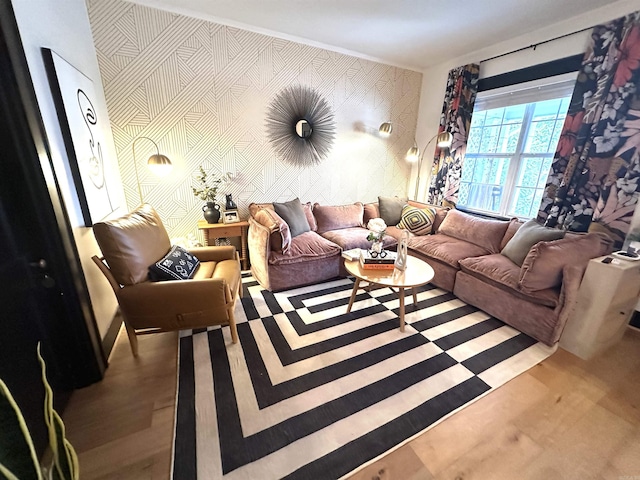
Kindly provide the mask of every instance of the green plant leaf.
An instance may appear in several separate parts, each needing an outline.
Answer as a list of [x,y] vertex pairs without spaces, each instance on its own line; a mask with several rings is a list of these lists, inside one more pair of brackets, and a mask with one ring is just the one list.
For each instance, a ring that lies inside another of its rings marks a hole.
[[40,351],[40,344],[38,344],[37,353],[41,367],[42,375],[42,380],[45,390],[45,397],[44,410],[45,420],[49,433],[49,439],[53,460],[51,478],[62,480],[75,480],[79,479],[79,466],[77,456],[75,451],[71,444],[66,440],[64,423],[58,414],[53,408],[53,392],[48,382],[46,375],[46,365]]

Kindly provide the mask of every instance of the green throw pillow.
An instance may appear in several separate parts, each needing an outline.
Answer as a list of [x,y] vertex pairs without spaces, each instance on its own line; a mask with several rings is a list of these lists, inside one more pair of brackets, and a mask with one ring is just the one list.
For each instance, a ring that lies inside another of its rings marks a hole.
[[433,225],[436,215],[436,210],[430,207],[424,208],[419,208],[409,205],[405,205],[402,210],[401,219],[397,226],[399,228],[405,229],[416,235],[424,235],[431,234],[433,229]]
[[523,224],[505,246],[500,253],[505,256],[519,266],[523,266],[522,265],[531,248],[540,241],[550,241],[560,239],[564,237],[564,231],[556,229],[545,227],[537,223],[535,219],[531,219]]
[[379,196],[378,201],[380,216],[388,226],[397,225],[400,221],[403,207],[407,202],[407,198],[389,197],[383,197]]
[[295,198],[294,200],[282,203],[273,203],[274,211],[288,224],[291,237],[294,237],[311,230],[310,226],[302,205],[299,199]]

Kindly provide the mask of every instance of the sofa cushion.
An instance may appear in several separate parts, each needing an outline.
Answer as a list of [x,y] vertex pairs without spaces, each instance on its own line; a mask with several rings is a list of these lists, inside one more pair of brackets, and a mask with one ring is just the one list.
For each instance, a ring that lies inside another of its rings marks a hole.
[[439,228],[438,232],[462,240],[472,243],[485,249],[487,253],[496,253],[500,252],[500,244],[509,224],[508,221],[491,220],[473,216],[454,209],[449,211]]
[[276,213],[288,224],[291,235],[292,238],[311,230],[310,226],[299,198],[296,198],[288,202],[280,203],[274,202],[273,206]]
[[433,223],[435,219],[436,213],[435,209],[430,207],[422,208],[418,208],[407,204],[402,209],[401,219],[397,226],[407,230],[416,235],[426,235],[432,233]]
[[485,255],[491,252],[483,248],[472,243],[442,234],[436,234],[427,236],[414,236],[409,238],[408,243],[408,248],[416,251],[425,255],[436,259],[457,269],[459,268],[459,260],[470,257]]
[[[326,239],[340,246],[344,250],[348,250],[358,248],[367,249],[371,247],[372,242],[366,239],[369,233],[368,229],[361,227],[353,227],[342,229],[333,230],[320,234]],[[397,239],[393,236],[388,234],[383,237],[383,248],[391,248],[397,244]]]
[[369,203],[365,204],[364,203],[363,225],[367,225],[368,221],[374,218],[380,218],[380,215],[377,203]]
[[[312,211],[312,206],[311,202],[307,202],[302,204],[303,209],[311,230],[316,232],[317,226]],[[250,214],[252,218],[255,218],[256,213],[261,209],[265,208],[270,210],[275,211],[273,203],[250,203],[248,208]]]
[[355,227],[363,227],[364,206],[361,202],[357,202],[349,205],[331,206],[322,206],[315,202],[313,208],[313,213],[315,217],[317,225],[317,232],[321,234],[328,231],[339,229]]
[[140,283],[148,280],[148,267],[168,252],[171,247],[170,239],[158,214],[150,205],[144,204],[133,211],[121,217],[111,220],[95,223],[93,229],[96,240],[113,276],[120,285],[130,285]]
[[518,282],[520,274],[520,268],[509,259],[499,253],[483,256],[466,258],[459,261],[460,267],[462,271],[492,285],[509,290],[511,294],[539,304],[554,308],[558,305],[559,294],[558,290],[551,289],[547,289],[532,293],[518,291]]
[[586,265],[590,259],[610,253],[613,243],[609,237],[595,233],[579,235],[572,235],[560,240],[545,242],[540,242],[531,248],[522,265],[518,284],[522,291],[533,292],[559,286],[562,281],[562,272],[565,266],[572,265]]
[[525,223],[517,219],[518,218],[513,218],[509,223],[508,227],[502,240],[501,239],[500,251],[502,251],[507,243],[511,240],[520,227]]
[[336,255],[340,255],[341,251],[340,247],[314,232],[309,231],[292,238],[291,246],[287,253],[272,251],[268,260],[269,264],[282,265],[302,262],[313,259],[318,259],[331,257]]
[[270,240],[271,249],[280,252],[286,253],[290,247],[292,238],[290,232],[288,224],[273,210],[267,208],[263,208],[255,213],[254,218],[257,222],[269,229],[271,233]]
[[200,263],[197,257],[191,254],[182,247],[174,244],[167,254],[153,264],[149,266],[149,278],[153,281],[180,280],[185,280],[193,277]]
[[380,214],[380,218],[384,220],[387,225],[396,225],[400,222],[402,211],[402,209],[407,202],[408,198],[390,197],[378,196],[378,206]]
[[564,231],[557,229],[550,228],[540,225],[535,219],[531,219],[523,224],[506,244],[500,252],[519,266],[521,266],[530,249],[537,243],[541,241],[550,241],[559,239],[564,236]]

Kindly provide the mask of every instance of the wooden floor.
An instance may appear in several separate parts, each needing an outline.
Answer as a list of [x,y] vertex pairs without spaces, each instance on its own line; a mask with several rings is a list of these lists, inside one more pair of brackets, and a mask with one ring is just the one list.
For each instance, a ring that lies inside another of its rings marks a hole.
[[[353,475],[352,480],[485,479],[595,479],[640,480],[640,332],[629,329],[621,343],[604,354],[587,362],[561,350],[537,366],[471,405],[384,458]],[[177,333],[140,337],[140,358],[132,358],[125,334],[118,338],[105,379],[100,383],[75,392],[64,415],[68,436],[79,455],[82,479],[167,479],[170,475],[171,452],[176,376]]]

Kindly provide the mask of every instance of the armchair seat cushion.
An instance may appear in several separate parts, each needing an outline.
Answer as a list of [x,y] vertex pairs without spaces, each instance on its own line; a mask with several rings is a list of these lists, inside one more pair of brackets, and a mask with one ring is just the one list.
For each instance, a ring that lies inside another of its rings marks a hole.
[[339,256],[341,253],[341,248],[337,245],[319,235],[316,232],[311,231],[300,234],[292,239],[290,248],[287,254],[275,251],[271,251],[269,259],[269,263],[273,265],[281,265],[298,263],[312,259],[328,258],[334,256]]

